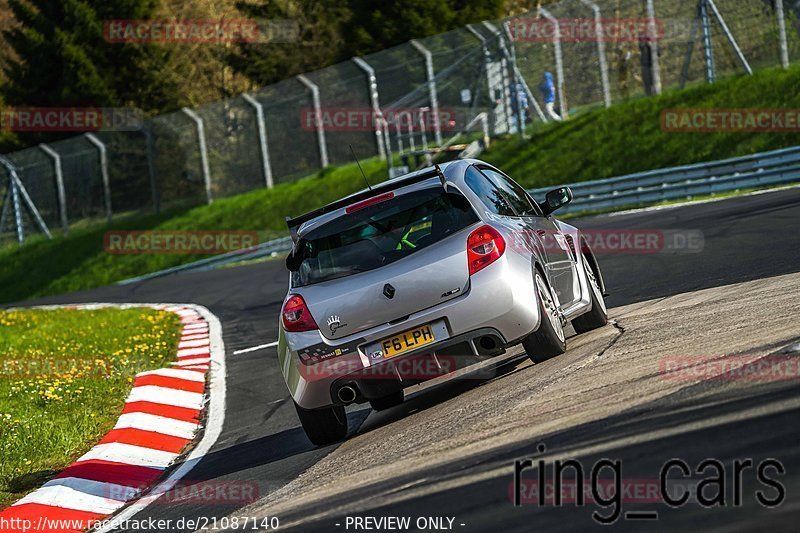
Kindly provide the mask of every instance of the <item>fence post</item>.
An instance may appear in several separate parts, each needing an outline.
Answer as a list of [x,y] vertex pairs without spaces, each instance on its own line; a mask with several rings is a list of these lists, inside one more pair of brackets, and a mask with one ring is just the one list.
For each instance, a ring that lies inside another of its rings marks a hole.
[[272,188],[274,185],[269,153],[268,146],[268,142],[265,117],[264,113],[263,106],[258,100],[248,93],[243,93],[242,96],[254,109],[256,113],[257,127],[259,143],[260,153],[262,161],[262,170],[265,182],[267,188]]
[[708,83],[714,83],[715,79],[715,72],[713,55],[711,31],[707,0],[699,0],[698,8],[701,21],[702,33],[706,72],[706,79]]
[[325,169],[329,164],[324,126],[322,122],[322,117],[319,87],[304,75],[298,75],[297,79],[312,92],[312,102],[315,112],[315,120],[317,133],[321,167]]
[[[513,128],[512,115],[510,101],[511,93],[508,87],[509,83],[507,78],[508,72],[508,63],[505,52],[500,54],[502,94],[504,95],[502,100],[505,117],[507,132],[510,134]],[[504,42],[497,28],[487,21],[481,22],[498,40],[498,45],[501,50],[504,48]]]
[[11,188],[11,194],[14,212],[16,230],[18,242],[20,244],[24,243],[25,237],[24,228],[19,197],[19,193],[16,182],[13,179],[10,184]]
[[658,46],[658,32],[656,24],[654,2],[653,0],[648,0],[646,5],[648,21],[648,43],[651,53],[651,70],[654,92],[657,95],[662,93],[662,87]]
[[107,150],[105,144],[95,135],[91,133],[86,133],[84,137],[98,149],[104,194],[104,200],[107,222],[110,223],[112,219],[112,208],[110,186],[107,159]]
[[388,136],[388,132],[382,132],[382,124],[381,122],[382,114],[379,103],[379,97],[377,81],[374,70],[364,59],[357,57],[353,57],[352,60],[358,67],[364,71],[367,76],[367,81],[371,107],[372,107],[373,119],[375,130],[376,142],[379,156],[383,161],[386,157],[386,153],[383,140],[383,134]]
[[45,144],[40,144],[39,147],[45,154],[52,158],[53,161],[59,207],[60,220],[63,234],[67,235],[69,230],[68,219],[66,207],[66,197],[60,155],[54,150]]
[[513,89],[511,96],[517,103],[517,116],[518,130],[521,140],[525,140],[525,113],[520,104],[520,93],[519,89],[523,85],[520,81],[521,76],[516,62],[516,50],[510,28],[510,24],[507,20],[503,26],[505,32],[500,39],[507,39],[508,44],[504,48],[508,54],[511,65],[511,70]]
[[436,144],[441,146],[442,142],[438,97],[434,70],[433,66],[432,53],[416,39],[411,39],[410,44],[424,57],[426,66],[426,72],[428,83],[431,112],[433,116],[433,125]]
[[713,0],[705,0],[712,11],[726,37],[733,48],[737,56],[745,70],[749,75],[753,75],[753,71],[725,21],[718,9]]
[[491,91],[492,87],[489,69],[490,55],[486,37],[477,30],[470,24],[466,25],[467,30],[471,33],[480,41],[484,58],[484,68],[486,77],[487,89],[487,97],[491,102],[492,96]]
[[160,197],[158,187],[155,165],[155,151],[152,128],[152,123],[148,122],[143,128],[142,131],[145,137],[148,169],[149,178],[151,189],[154,212],[159,215],[160,212]]
[[595,22],[596,30],[598,55],[604,104],[606,108],[612,105],[611,99],[608,66],[605,45],[605,41],[602,24],[602,17],[600,9],[598,5],[590,0],[581,0],[581,2],[592,10]]
[[204,178],[207,200],[208,205],[213,203],[213,198],[211,184],[210,169],[208,157],[203,119],[190,108],[184,107],[181,111],[190,118],[196,125],[203,177]]
[[789,68],[789,60],[787,40],[783,0],[774,0],[779,33],[779,41],[781,64],[783,68]]
[[568,119],[568,111],[566,103],[564,74],[563,67],[563,58],[561,44],[561,38],[560,25],[558,19],[551,14],[546,8],[540,7],[539,10],[542,16],[552,23],[554,28],[553,42],[556,66],[556,72],[558,87],[558,94],[561,118]]
[[5,225],[5,221],[9,208],[10,204],[14,210],[15,222],[18,241],[21,245],[25,238],[20,201],[20,195],[27,206],[32,217],[43,233],[51,240],[52,236],[42,218],[38,210],[32,201],[17,173],[15,165],[4,156],[0,156],[0,163],[6,170],[8,178],[8,189],[0,214],[0,234],[3,230]]

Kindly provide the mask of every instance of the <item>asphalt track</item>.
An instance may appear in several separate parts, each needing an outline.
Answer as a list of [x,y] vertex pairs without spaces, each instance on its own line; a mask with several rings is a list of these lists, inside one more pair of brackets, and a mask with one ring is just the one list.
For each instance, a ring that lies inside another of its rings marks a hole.
[[[176,275],[125,286],[114,286],[22,303],[26,304],[95,302],[190,302],[206,306],[222,321],[228,368],[228,405],[222,437],[190,474],[191,481],[217,483],[234,482],[258,485],[258,497],[268,499],[292,483],[302,493],[303,473],[340,452],[337,446],[314,448],[302,432],[276,363],[274,347],[233,356],[233,351],[275,341],[277,317],[286,289],[287,275],[281,262],[276,261],[206,272]],[[575,455],[588,462],[602,455],[635,461],[644,478],[669,451],[693,464],[702,457],[782,456],[794,491],[776,513],[768,514],[724,508],[706,512],[683,509],[662,512],[658,529],[695,528],[733,530],[764,528],[789,531],[800,515],[797,496],[800,462],[795,448],[800,436],[797,406],[734,422],[704,426],[704,420],[778,402],[793,406],[800,392],[796,381],[748,390],[749,397],[723,386],[712,391],[701,388],[653,399],[644,406],[547,435],[549,449],[575,450]],[[702,251],[601,255],[599,259],[610,295],[606,303],[614,308],[660,298],[800,272],[800,188],[714,202],[574,221],[582,229],[612,229],[699,230],[703,236]],[[345,487],[343,492],[359,503],[349,514],[380,516],[456,516],[455,530],[482,531],[489,529],[571,529],[591,526],[591,509],[512,507],[507,494],[514,459],[534,455],[536,440],[482,453],[473,451],[466,463],[441,463],[427,477],[384,479],[365,488]],[[457,412],[461,394],[470,394],[482,385],[474,380],[440,387],[425,395],[415,395],[404,407],[378,414],[362,406],[350,412],[351,440],[342,447],[346,454],[351,443],[381,437],[381,430],[407,424],[411,414],[432,409],[443,400]],[[243,502],[172,501],[152,504],[134,518],[205,518],[227,516],[243,507]],[[292,508],[282,502],[282,523],[296,525],[298,530],[345,530],[344,517],[307,520],[302,517],[314,515],[314,508]],[[448,488],[379,504],[370,496],[431,483],[431,479],[461,479]],[[689,434],[680,432],[655,441],[637,442],[634,436],[677,423],[678,416],[689,417],[698,425]],[[615,526],[632,530],[648,526],[646,522],[620,519]],[[585,444],[616,441],[621,443],[599,452],[588,449]],[[255,502],[243,512],[269,515],[269,506]],[[506,473],[501,487],[496,478],[479,474],[503,467]],[[491,382],[514,384],[514,370]],[[322,469],[331,484],[336,481],[336,473]],[[774,326],[766,319],[760,326],[766,333]],[[584,349],[592,350],[592,337]],[[569,343],[584,346],[579,339]]]

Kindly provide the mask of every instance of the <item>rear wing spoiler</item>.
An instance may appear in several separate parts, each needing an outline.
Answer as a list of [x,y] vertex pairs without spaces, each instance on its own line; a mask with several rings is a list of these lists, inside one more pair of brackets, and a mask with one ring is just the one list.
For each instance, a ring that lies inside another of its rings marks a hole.
[[443,188],[447,189],[447,183],[443,173],[437,164],[432,170],[400,180],[391,180],[333,202],[315,210],[293,218],[286,217],[286,223],[289,229],[293,242],[297,243],[298,239],[297,231],[302,224],[326,214],[343,208],[360,201],[365,200],[383,193],[389,192],[398,188],[425,181],[438,176]]

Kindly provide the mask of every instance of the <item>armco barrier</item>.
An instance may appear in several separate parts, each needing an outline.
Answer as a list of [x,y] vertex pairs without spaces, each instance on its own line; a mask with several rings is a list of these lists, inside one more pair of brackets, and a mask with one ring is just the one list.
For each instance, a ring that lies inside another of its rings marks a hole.
[[[630,206],[634,206],[743,189],[792,183],[800,181],[800,146],[722,160],[643,172],[607,179],[568,184],[574,195],[574,201],[560,212],[574,213]],[[528,191],[538,200],[542,200],[547,191],[554,187],[545,187]]]
[[[558,213],[577,213],[646,205],[664,201],[683,199],[743,189],[748,189],[800,182],[800,146],[735,158],[661,169],[605,179],[569,184],[574,194],[574,201]],[[224,265],[263,257],[291,250],[291,238],[283,237],[247,249],[220,255],[119,282],[119,284],[127,284],[181,272],[209,270]],[[556,186],[528,190],[534,198],[541,201],[546,193]]]

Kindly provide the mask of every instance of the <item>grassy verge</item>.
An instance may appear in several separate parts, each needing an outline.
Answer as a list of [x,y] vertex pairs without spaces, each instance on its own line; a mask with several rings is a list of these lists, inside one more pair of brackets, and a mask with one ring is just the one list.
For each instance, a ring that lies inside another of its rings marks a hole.
[[[660,115],[664,108],[800,108],[800,66],[786,70],[770,69],[708,85],[701,85],[651,98],[643,98],[579,114],[568,121],[537,126],[524,143],[515,137],[496,140],[482,158],[505,170],[527,188],[608,177],[656,168],[731,157],[799,144],[797,135],[790,133],[668,133],[661,130]],[[115,221],[111,226],[91,225],[75,229],[68,237],[47,241],[40,238],[20,248],[10,244],[0,249],[0,303],[100,286],[201,258],[190,255],[110,255],[103,251],[103,234],[108,229],[157,230],[256,230],[266,239],[286,232],[284,217],[301,213],[363,188],[363,180],[354,164],[327,169],[293,183],[284,183],[270,190],[259,190],[234,197],[216,200],[214,204],[153,216]],[[365,171],[373,184],[386,178],[385,164],[375,160],[364,161]]]
[[113,427],[131,387],[132,378],[137,372],[162,367],[174,358],[180,330],[179,320],[174,314],[145,308],[130,309],[72,310],[34,310],[0,311],[0,508],[5,507],[29,491],[39,486],[86,451]]

